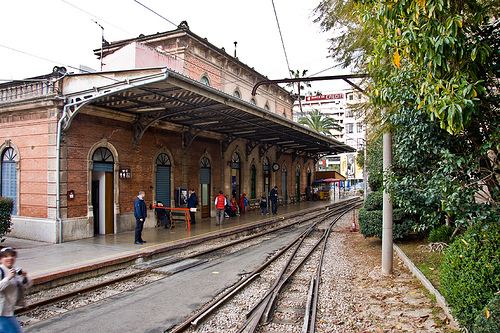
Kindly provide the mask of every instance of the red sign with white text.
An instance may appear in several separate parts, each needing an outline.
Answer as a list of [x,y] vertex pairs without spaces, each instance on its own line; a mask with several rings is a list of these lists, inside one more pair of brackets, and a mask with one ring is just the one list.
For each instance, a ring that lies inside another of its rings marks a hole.
[[313,96],[306,96],[306,101],[314,101],[327,100],[344,99],[344,94],[342,93],[338,93],[336,94],[332,94]]

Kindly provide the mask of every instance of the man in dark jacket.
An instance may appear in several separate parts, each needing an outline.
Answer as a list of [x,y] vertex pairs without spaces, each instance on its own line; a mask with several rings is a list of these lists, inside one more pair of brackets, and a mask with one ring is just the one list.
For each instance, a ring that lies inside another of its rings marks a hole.
[[143,226],[147,216],[147,209],[146,205],[144,201],[145,193],[144,191],[139,191],[138,195],[134,201],[134,215],[136,220],[135,235],[135,244],[140,244],[147,243],[142,238],[142,234]]
[[273,186],[275,187],[270,191],[269,195],[272,206],[272,214],[275,215],[277,214],[278,200],[278,188],[277,186]]
[[194,189],[191,189],[191,193],[188,199],[187,200],[187,207],[189,208],[190,214],[190,222],[191,224],[195,224],[196,222],[195,218],[196,212],[196,208],[198,204],[198,199]]

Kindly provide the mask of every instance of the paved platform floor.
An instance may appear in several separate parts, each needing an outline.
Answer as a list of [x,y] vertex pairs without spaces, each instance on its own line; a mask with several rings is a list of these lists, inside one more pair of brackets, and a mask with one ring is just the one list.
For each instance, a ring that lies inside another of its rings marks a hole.
[[[6,241],[1,245],[6,246],[12,246],[18,250],[18,257],[17,266],[21,267],[33,277],[37,277],[96,263],[114,259],[118,257],[140,253],[169,243],[210,233],[216,233],[222,230],[256,222],[271,217],[270,215],[262,216],[259,210],[253,210],[238,217],[226,218],[221,226],[215,226],[215,218],[199,220],[188,232],[183,224],[178,223],[174,229],[154,228],[143,229],[143,238],[148,243],[141,245],[134,245],[134,231],[110,235],[105,235],[59,244],[44,243],[7,237]],[[289,214],[302,210],[324,206],[328,202],[303,202],[291,205],[279,207],[278,216]]]

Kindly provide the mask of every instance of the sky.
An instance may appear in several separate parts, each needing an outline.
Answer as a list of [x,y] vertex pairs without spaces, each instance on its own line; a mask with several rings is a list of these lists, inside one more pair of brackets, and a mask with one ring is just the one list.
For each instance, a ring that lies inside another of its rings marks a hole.
[[[99,63],[92,50],[100,47],[101,29],[93,20],[104,26],[104,37],[108,42],[176,29],[174,25],[152,13],[133,0],[3,0],[0,15],[0,80],[20,79],[50,73],[54,65],[62,65],[73,71],[69,66],[77,67],[81,65],[98,69]],[[234,51],[234,41],[238,42],[237,51],[238,59],[272,79],[284,78],[289,76],[271,0],[183,0],[177,1],[155,0],[138,0],[177,25],[182,21],[187,21],[192,32],[207,39],[216,46],[223,47],[231,55]],[[310,75],[334,66],[333,60],[328,57],[328,39],[332,32],[322,32],[318,23],[314,23],[314,9],[320,0],[274,0],[288,58],[291,69],[307,70]],[[350,87],[341,81],[314,82],[311,90],[326,93]],[[347,74],[348,70],[333,68],[319,75]],[[27,55],[11,49],[16,49],[32,55]]]

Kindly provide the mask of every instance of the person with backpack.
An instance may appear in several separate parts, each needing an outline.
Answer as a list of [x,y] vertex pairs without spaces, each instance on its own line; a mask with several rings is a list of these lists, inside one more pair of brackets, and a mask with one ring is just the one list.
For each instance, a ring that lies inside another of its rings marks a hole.
[[216,225],[221,225],[225,217],[225,213],[224,215],[226,204],[227,206],[227,200],[222,191],[219,191],[219,193],[215,200],[216,214]]
[[27,272],[18,267],[14,267],[17,256],[17,252],[12,247],[5,247],[0,250],[0,269],[1,273],[0,288],[0,332],[13,333],[18,333],[22,332],[21,328],[14,314],[15,306],[24,306],[24,296],[25,290],[31,286],[32,282],[27,276]]

